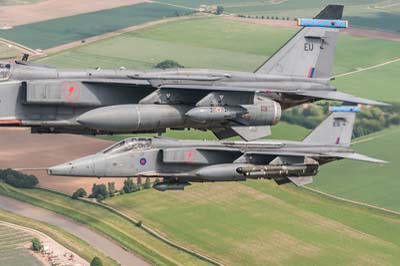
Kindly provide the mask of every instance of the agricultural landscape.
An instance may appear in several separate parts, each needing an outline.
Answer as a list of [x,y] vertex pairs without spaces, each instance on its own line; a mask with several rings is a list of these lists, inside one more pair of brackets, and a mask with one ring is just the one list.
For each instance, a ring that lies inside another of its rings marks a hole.
[[[393,0],[353,0],[340,2],[345,4],[345,17],[358,32],[348,31],[340,35],[336,53],[334,73],[336,78],[333,83],[338,89],[358,96],[391,103],[394,109],[364,109],[360,115],[360,123],[371,125],[372,131],[360,133],[353,141],[355,150],[391,162],[383,166],[343,160],[322,167],[313,184],[306,188],[298,188],[293,185],[279,186],[272,181],[255,181],[225,183],[195,184],[182,191],[170,191],[163,193],[150,189],[109,197],[98,204],[91,201],[70,199],[72,192],[82,186],[90,195],[92,184],[109,183],[110,179],[102,180],[59,177],[59,183],[43,171],[27,171],[39,178],[39,188],[29,189],[15,188],[0,181],[0,195],[14,198],[21,202],[45,209],[84,225],[134,254],[147,265],[397,265],[400,260],[400,183],[397,167],[400,162],[398,151],[400,135],[400,121],[396,120],[400,101],[400,29],[398,23],[400,16],[400,2]],[[253,71],[298,30],[291,23],[295,17],[315,15],[328,1],[250,1],[229,0],[221,1],[206,0],[158,0],[19,25],[7,30],[0,30],[0,58],[7,60],[20,56],[25,47],[37,52],[33,57],[35,62],[59,67],[78,68],[104,68],[150,69],[163,60],[171,59],[186,67]],[[0,153],[0,168],[35,168],[28,162],[30,155],[36,167],[44,167],[95,152],[128,135],[90,137],[58,135],[50,138],[44,134],[26,138],[27,130],[0,132],[0,141],[5,147]],[[42,232],[88,261],[98,255],[105,265],[117,265],[118,259],[61,228],[11,213],[0,204],[0,220],[33,228]],[[272,128],[274,139],[302,140],[310,131],[311,125],[292,119],[293,112],[287,112],[287,118]],[[184,139],[215,139],[210,132],[169,130],[165,136]],[[300,107],[296,113],[302,114],[313,113],[308,118],[317,124],[325,114],[323,102],[314,107]],[[214,6],[222,4],[224,12],[221,16],[195,12],[200,5]],[[0,5],[33,4],[38,1],[0,0]],[[0,249],[0,265],[19,265],[20,261],[6,261]],[[41,265],[29,254],[18,258],[27,260],[26,265]],[[0,248],[7,240],[8,234],[0,234]],[[53,152],[47,142],[61,143]],[[117,180],[116,185],[118,190],[122,188],[124,180]],[[73,142],[72,152],[63,151]],[[16,248],[11,247],[6,254],[14,254]],[[26,235],[11,238],[26,240]],[[33,145],[33,141],[41,141],[41,145]],[[8,144],[15,139],[14,147]]]

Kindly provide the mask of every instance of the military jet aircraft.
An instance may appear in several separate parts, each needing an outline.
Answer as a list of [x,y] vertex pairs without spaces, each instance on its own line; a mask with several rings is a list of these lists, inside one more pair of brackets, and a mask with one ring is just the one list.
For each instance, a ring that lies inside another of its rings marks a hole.
[[12,64],[0,64],[0,76],[3,81],[0,85],[0,125],[9,126],[30,126],[33,133],[64,133],[99,134],[153,132],[164,132],[166,128],[182,129],[193,128],[204,130],[209,129],[220,139],[239,135],[245,140],[254,140],[270,134],[270,125],[276,124],[280,119],[282,110],[301,104],[323,99],[328,100],[374,105],[386,105],[382,103],[353,96],[339,91],[330,84],[334,55],[339,29],[347,27],[347,21],[342,21],[343,5],[329,5],[313,19],[299,19],[298,23],[302,28],[294,36],[263,64],[252,73],[203,69],[180,69],[137,71],[133,70],[69,69],[58,69],[48,66],[43,66],[23,60]]
[[291,182],[299,186],[311,183],[318,172],[320,165],[343,158],[378,163],[385,163],[384,161],[356,153],[350,147],[353,126],[355,118],[354,107],[342,107],[333,112],[313,131],[301,142],[291,141],[270,140],[246,142],[242,141],[201,141],[168,139],[160,137],[152,138],[128,138],[113,145],[96,154],[49,168],[47,172],[51,175],[104,177],[163,177],[164,181],[154,185],[155,189],[163,191],[168,190],[182,190],[192,182],[242,181],[248,178],[255,179],[265,178],[273,179],[279,184]]

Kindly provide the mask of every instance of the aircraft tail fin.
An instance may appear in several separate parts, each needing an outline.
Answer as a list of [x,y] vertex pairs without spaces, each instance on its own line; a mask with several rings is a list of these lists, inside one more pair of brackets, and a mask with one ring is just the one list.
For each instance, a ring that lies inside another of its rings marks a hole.
[[343,106],[336,109],[332,109],[333,112],[318,126],[302,141],[305,143],[319,144],[334,145],[344,146],[346,147],[350,146],[355,118],[355,112],[358,112],[358,108],[353,106],[345,107]]
[[291,76],[305,78],[316,78],[327,79],[331,78],[334,57],[339,30],[339,28],[347,27],[347,21],[342,21],[343,5],[328,5],[313,19],[299,19],[298,24],[304,27],[299,31],[285,44],[263,64],[254,72],[258,74],[265,74]]

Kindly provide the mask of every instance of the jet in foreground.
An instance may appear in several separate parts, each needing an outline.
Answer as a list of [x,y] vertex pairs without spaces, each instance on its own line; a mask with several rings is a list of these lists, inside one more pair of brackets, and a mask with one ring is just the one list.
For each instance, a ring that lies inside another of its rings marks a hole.
[[347,27],[347,22],[342,20],[343,6],[330,4],[313,19],[299,19],[298,23],[302,28],[280,49],[252,73],[204,69],[180,69],[137,71],[133,70],[69,69],[61,69],[20,61],[13,65],[7,64],[0,64],[0,77],[3,81],[0,85],[0,126],[30,126],[33,133],[63,133],[96,134],[155,132],[163,133],[167,128],[179,129],[194,128],[203,130],[210,129],[220,140],[238,135],[245,140],[253,140],[270,135],[270,125],[276,124],[280,119],[282,110],[301,104],[323,99],[336,101],[374,105],[385,104],[357,97],[337,91],[330,83],[334,56],[339,29]]
[[99,153],[49,168],[47,172],[51,175],[100,177],[163,177],[164,181],[153,186],[158,190],[182,190],[192,182],[241,181],[248,179],[258,179],[262,178],[273,179],[279,184],[291,182],[299,186],[311,183],[318,172],[320,165],[343,158],[378,163],[384,163],[384,161],[356,153],[350,148],[351,138],[355,115],[352,111],[354,107],[347,107],[344,113],[342,107],[339,112],[333,112],[313,131],[301,142],[278,140],[244,142],[245,141],[202,141],[180,140],[161,138],[129,138],[115,144]]

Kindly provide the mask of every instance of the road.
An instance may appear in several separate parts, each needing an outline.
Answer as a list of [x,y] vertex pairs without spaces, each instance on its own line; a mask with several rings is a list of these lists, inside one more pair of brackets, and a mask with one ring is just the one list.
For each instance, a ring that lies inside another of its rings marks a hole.
[[137,256],[127,251],[104,236],[91,230],[82,224],[50,211],[7,197],[0,195],[0,208],[7,210],[16,214],[50,224],[58,227],[66,231],[87,242],[92,246],[125,266],[149,266],[150,264]]

